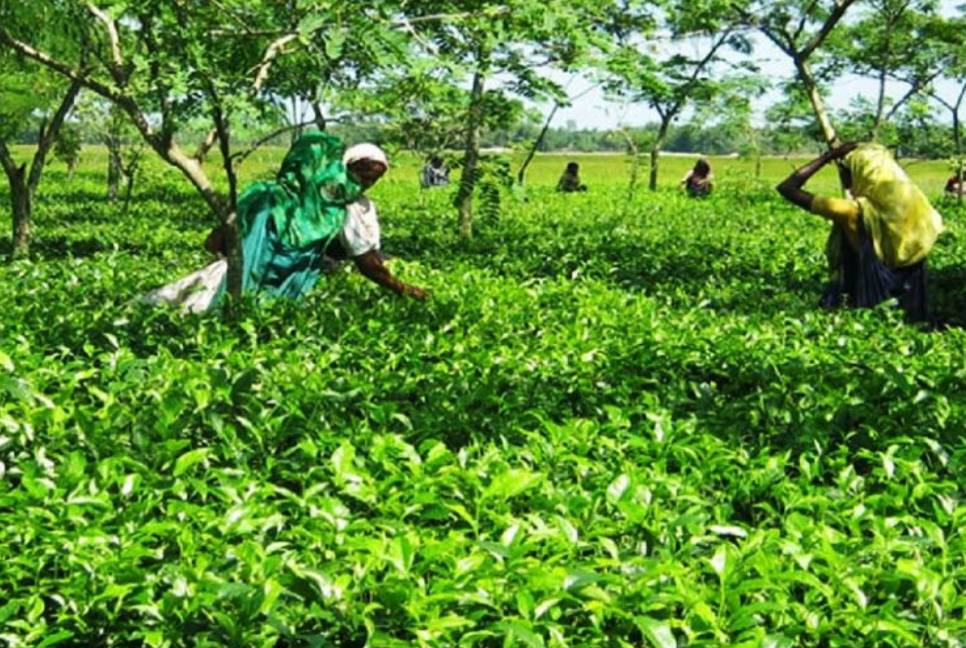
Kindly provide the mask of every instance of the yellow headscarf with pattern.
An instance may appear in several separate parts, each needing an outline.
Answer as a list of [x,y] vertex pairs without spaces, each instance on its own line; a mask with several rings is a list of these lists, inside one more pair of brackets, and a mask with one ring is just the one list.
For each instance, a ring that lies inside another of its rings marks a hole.
[[870,235],[876,255],[889,267],[905,267],[919,262],[927,255],[943,228],[942,217],[932,206],[924,194],[908,177],[886,148],[878,144],[868,143],[861,145],[844,158],[852,176],[851,193],[860,205],[863,225]]

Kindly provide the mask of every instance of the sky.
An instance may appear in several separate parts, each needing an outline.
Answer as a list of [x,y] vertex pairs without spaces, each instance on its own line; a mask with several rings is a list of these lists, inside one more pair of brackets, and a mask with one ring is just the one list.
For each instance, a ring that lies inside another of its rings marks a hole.
[[[629,105],[620,102],[608,101],[600,89],[592,89],[593,83],[585,78],[575,78],[557,73],[550,73],[550,77],[561,83],[568,85],[568,95],[575,96],[587,91],[573,106],[559,110],[554,119],[554,125],[561,127],[572,121],[577,128],[611,129],[621,126],[636,126],[657,120],[657,113],[642,104]],[[873,80],[849,75],[840,79],[828,90],[827,105],[834,111],[848,108],[855,97],[864,96],[874,102],[877,94],[877,85]],[[756,34],[754,55],[762,74],[775,82],[792,77],[795,71],[790,61],[773,43]],[[780,89],[775,88],[760,97],[755,103],[759,124],[764,110],[781,99]],[[908,88],[904,84],[892,83],[887,86],[887,97],[900,98]],[[939,91],[952,99],[958,89],[952,82],[938,85]],[[954,11],[952,2],[943,2],[944,7],[948,4],[950,13]],[[936,113],[941,120],[949,120],[943,112]],[[550,106],[543,106],[544,113]]]

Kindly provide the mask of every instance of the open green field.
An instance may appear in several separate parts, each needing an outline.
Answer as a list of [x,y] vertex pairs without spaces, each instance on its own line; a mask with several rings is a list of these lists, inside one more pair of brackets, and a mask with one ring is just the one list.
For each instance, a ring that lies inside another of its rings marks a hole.
[[[305,300],[244,307],[239,322],[188,316],[136,304],[135,297],[210,261],[200,246],[211,223],[202,202],[177,175],[152,163],[128,210],[104,202],[103,155],[94,150],[71,183],[55,162],[39,189],[32,260],[0,265],[0,645],[19,646],[763,646],[948,646],[966,644],[966,332],[964,212],[941,202],[948,229],[929,258],[934,313],[946,326],[931,331],[908,325],[891,309],[825,312],[815,307],[823,285],[826,223],[780,201],[771,187],[791,168],[785,160],[767,160],[763,182],[751,179],[751,162],[712,160],[720,185],[710,200],[689,200],[672,189],[693,160],[666,157],[662,190],[626,199],[627,163],[616,156],[579,156],[589,193],[562,197],[551,190],[568,155],[538,157],[524,202],[507,197],[500,216],[479,217],[472,242],[459,242],[449,191],[420,192],[414,159],[404,160],[373,190],[393,271],[433,293],[425,305],[392,296],[347,269],[331,275]],[[910,165],[910,173],[936,199],[947,171],[941,161]],[[269,149],[244,166],[245,179],[270,175],[282,152]],[[815,185],[835,191],[830,174]]]
[[[581,166],[581,176],[589,186],[611,189],[626,188],[632,161],[629,156],[603,153],[553,153],[536,155],[527,175],[529,184],[554,187],[568,161],[577,161]],[[929,196],[939,196],[952,172],[946,161],[909,159],[901,161],[910,176]],[[709,156],[719,183],[742,186],[755,176],[755,163],[753,159]],[[247,179],[273,176],[286,148],[266,146],[252,154],[241,167],[241,178]],[[693,165],[697,156],[675,154],[661,156],[659,186],[670,190],[674,188]],[[807,157],[791,157],[787,158],[765,157],[762,161],[761,182],[775,185],[797,167],[809,161]],[[423,161],[408,152],[393,157],[393,167],[383,182],[416,182]],[[837,194],[838,180],[833,170],[827,167],[814,177],[808,186],[816,191]],[[83,154],[85,166],[92,174],[107,167],[106,148],[88,145]],[[212,154],[205,168],[214,175],[218,174],[218,155]],[[15,155],[25,160],[32,147],[15,147]],[[639,168],[639,182],[646,187],[647,167],[646,162]],[[523,158],[523,154],[514,156],[514,174]],[[63,168],[60,163],[54,161],[53,168]],[[149,167],[158,164],[152,160]]]

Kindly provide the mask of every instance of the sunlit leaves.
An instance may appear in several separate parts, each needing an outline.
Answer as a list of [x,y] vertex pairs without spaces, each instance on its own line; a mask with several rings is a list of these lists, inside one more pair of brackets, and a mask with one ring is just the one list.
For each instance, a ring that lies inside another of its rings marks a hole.
[[[152,169],[127,218],[99,200],[101,159],[67,185],[59,162],[38,208],[41,260],[0,269],[0,547],[0,642],[94,646],[105,634],[129,644],[175,645],[189,635],[200,645],[566,645],[671,646],[952,645],[963,635],[964,424],[961,330],[923,333],[890,311],[820,312],[813,307],[823,276],[821,248],[827,230],[721,166],[721,193],[700,203],[667,192],[635,198],[628,216],[620,215],[623,162],[586,156],[588,195],[561,197],[550,190],[558,165],[538,158],[528,203],[513,203],[465,249],[453,245],[447,196],[427,192],[416,205],[413,164],[401,158],[375,190],[394,271],[432,287],[433,299],[424,305],[396,299],[349,271],[329,275],[303,303],[273,302],[246,311],[238,324],[141,307],[133,297],[204,262],[197,200],[172,177]],[[963,258],[958,237],[942,240],[931,266],[940,289]],[[959,303],[956,291],[935,291],[946,314]]]

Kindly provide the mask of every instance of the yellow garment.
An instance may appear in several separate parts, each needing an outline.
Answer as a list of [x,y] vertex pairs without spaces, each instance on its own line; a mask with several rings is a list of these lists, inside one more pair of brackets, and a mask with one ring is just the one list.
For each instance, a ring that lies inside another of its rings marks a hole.
[[856,200],[844,198],[828,197],[815,195],[813,198],[811,206],[811,212],[815,214],[824,216],[837,223],[841,220],[845,220],[858,217],[861,212],[859,204]]
[[[861,212],[859,203],[853,199],[829,197],[817,195],[813,197],[810,209],[812,213],[826,217],[835,223],[831,229],[826,244],[826,256],[832,281],[838,280],[841,263],[841,248],[844,239],[843,224],[858,222]],[[850,228],[854,235],[855,227]]]
[[861,145],[844,158],[852,176],[851,192],[860,208],[863,226],[870,235],[876,255],[886,265],[893,268],[909,266],[925,258],[943,228],[942,218],[919,188],[914,185],[886,148],[877,144],[868,143]]

